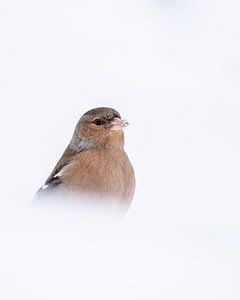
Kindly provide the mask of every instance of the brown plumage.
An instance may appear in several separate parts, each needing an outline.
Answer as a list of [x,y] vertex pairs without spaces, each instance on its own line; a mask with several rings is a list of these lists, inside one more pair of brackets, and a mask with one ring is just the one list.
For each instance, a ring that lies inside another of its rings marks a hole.
[[124,149],[124,139],[123,128],[129,124],[124,120],[122,120],[120,115],[116,110],[109,108],[102,107],[93,109],[85,113],[80,119],[76,127],[70,143],[42,188],[38,192],[38,196],[61,195],[68,196],[72,195],[79,200],[84,199],[93,200],[99,203],[103,203],[107,206],[118,206],[128,208],[133,198],[135,187],[135,177],[133,168]]

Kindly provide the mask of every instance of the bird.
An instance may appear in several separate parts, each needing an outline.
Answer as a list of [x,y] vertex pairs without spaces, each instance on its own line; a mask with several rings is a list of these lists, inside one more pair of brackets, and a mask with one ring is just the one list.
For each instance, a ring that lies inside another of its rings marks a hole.
[[96,204],[107,208],[114,207],[121,209],[128,210],[131,204],[135,190],[135,173],[132,165],[124,149],[124,134],[123,129],[129,125],[128,121],[122,119],[120,113],[113,108],[105,107],[98,107],[90,110],[83,114],[76,126],[72,137],[66,149],[46,181],[38,191],[35,198],[39,200],[53,196],[56,198],[63,197],[64,201],[74,196],[74,200]]

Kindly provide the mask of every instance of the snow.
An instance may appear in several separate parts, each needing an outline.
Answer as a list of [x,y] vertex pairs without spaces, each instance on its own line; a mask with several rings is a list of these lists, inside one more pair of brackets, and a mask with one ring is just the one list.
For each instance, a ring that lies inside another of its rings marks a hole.
[[[240,101],[240,79],[239,5],[238,1],[154,1],[107,1],[32,1],[1,1],[0,8],[0,89],[1,109],[0,116],[1,160],[0,235],[0,299],[88,299],[240,299],[240,221],[239,217],[240,147]],[[35,193],[47,178],[70,140],[79,117],[87,110],[98,106],[109,106],[118,110],[130,123],[125,132],[125,147],[136,172],[137,188],[133,204],[125,217],[117,219],[52,208],[48,211],[35,211],[30,204]]]

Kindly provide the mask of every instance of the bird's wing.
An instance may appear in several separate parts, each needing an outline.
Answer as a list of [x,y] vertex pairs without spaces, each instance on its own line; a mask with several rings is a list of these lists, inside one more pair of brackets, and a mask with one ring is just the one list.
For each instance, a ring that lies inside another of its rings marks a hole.
[[63,176],[62,178],[63,169],[72,162],[75,156],[84,150],[85,150],[85,147],[80,147],[77,149],[73,149],[69,146],[68,146],[65,151],[50,175],[42,187],[38,190],[37,195],[38,196],[45,195],[54,190],[63,182]]

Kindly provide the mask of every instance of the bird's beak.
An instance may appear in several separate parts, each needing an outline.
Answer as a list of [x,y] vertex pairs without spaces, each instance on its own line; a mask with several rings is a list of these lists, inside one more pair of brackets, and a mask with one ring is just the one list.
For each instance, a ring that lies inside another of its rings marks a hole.
[[119,130],[123,129],[123,128],[128,126],[129,124],[129,122],[127,120],[119,118],[114,118],[112,122],[110,124],[110,130],[116,131]]

